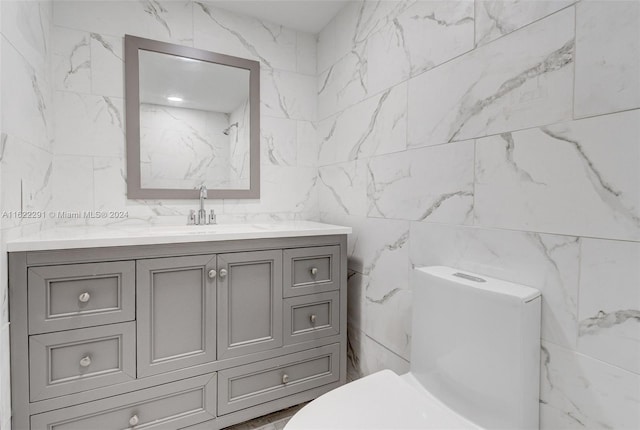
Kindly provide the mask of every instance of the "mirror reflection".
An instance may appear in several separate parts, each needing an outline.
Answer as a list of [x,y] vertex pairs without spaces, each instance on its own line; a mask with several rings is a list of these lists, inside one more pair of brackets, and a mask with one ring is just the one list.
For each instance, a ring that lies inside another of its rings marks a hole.
[[183,189],[194,189],[204,183],[208,189],[225,189],[246,190],[250,188],[250,71],[246,69],[141,49],[139,54],[140,179],[142,188]]

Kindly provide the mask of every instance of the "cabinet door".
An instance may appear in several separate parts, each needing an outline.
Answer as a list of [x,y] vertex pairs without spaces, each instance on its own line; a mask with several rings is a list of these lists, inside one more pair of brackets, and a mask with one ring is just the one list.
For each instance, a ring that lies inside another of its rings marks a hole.
[[142,377],[213,361],[216,359],[216,321],[215,317],[216,301],[216,258],[214,254],[195,256],[141,260],[137,261],[137,354],[138,376]]
[[279,347],[283,345],[282,322],[282,251],[278,250],[225,254],[218,256],[218,358],[222,359]]

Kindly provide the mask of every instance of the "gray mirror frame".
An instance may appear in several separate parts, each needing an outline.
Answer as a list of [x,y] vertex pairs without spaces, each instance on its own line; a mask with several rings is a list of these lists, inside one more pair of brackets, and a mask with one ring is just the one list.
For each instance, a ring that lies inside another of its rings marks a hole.
[[125,34],[125,99],[126,119],[127,199],[199,199],[199,189],[177,189],[141,188],[140,148],[139,73],[139,49],[189,58],[250,70],[250,88],[249,92],[250,104],[250,189],[208,189],[208,199],[255,199],[260,197],[260,62],[226,55],[189,47],[142,38]]

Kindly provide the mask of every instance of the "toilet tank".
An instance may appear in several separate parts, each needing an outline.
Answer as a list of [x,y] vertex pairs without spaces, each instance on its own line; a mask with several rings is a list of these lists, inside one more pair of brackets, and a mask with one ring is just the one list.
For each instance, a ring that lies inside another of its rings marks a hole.
[[447,267],[436,266],[416,268],[412,272],[413,305],[411,373],[426,389],[449,407],[471,421],[487,429],[538,429],[539,411],[540,333],[541,295],[537,289]]

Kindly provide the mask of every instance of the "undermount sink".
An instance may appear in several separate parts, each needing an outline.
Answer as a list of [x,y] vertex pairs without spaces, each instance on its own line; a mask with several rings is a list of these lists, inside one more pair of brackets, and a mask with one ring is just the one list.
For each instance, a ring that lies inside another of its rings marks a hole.
[[162,227],[158,227],[158,231],[168,234],[194,234],[194,235],[206,233],[207,234],[216,233],[239,232],[245,232],[269,230],[277,228],[275,224],[272,225],[264,223],[259,224],[222,224],[200,225],[191,225]]

